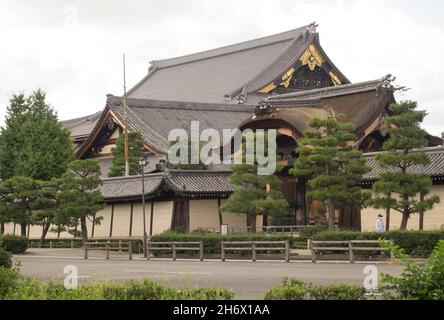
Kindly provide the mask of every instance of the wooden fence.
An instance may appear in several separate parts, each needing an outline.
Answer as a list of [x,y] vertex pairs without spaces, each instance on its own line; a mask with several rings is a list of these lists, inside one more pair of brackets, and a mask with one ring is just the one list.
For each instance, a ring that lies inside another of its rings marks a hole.
[[128,253],[128,260],[132,260],[132,240],[124,241],[120,240],[119,242],[103,241],[90,241],[85,243],[84,248],[84,259],[88,259],[88,250],[105,250],[105,259],[110,260],[110,251],[116,251],[121,252],[126,250]]
[[242,251],[251,251],[252,255],[252,261],[255,262],[257,252],[263,252],[278,251],[282,251],[284,254],[284,258],[285,262],[290,262],[290,248],[289,241],[245,241],[231,242],[221,241],[221,260],[224,261],[226,260],[226,251],[236,251],[234,252]]
[[147,259],[150,260],[150,253],[153,251],[168,251],[172,253],[172,260],[175,261],[177,257],[177,251],[186,251],[199,252],[199,260],[203,262],[203,256],[204,252],[203,247],[203,241],[195,242],[155,242],[147,241]]
[[[357,251],[363,252],[366,251],[385,252],[390,251],[390,258],[392,262],[394,259],[394,253],[391,249],[378,246],[361,246],[364,245],[380,245],[380,242],[377,240],[352,240],[348,241],[310,241],[310,247],[313,264],[316,262],[316,252],[326,252],[330,251],[337,252],[348,252],[350,264],[355,262],[354,256],[354,252]],[[393,239],[389,241],[393,246]]]

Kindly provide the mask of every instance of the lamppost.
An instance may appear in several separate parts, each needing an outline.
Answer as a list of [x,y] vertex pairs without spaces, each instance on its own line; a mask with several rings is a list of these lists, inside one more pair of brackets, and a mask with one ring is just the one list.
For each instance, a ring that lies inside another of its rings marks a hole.
[[143,223],[143,253],[145,258],[147,258],[147,239],[146,224],[145,203],[145,196],[144,175],[144,168],[147,164],[148,163],[147,158],[147,153],[144,152],[142,157],[139,160],[139,164],[141,168],[142,184],[142,203]]

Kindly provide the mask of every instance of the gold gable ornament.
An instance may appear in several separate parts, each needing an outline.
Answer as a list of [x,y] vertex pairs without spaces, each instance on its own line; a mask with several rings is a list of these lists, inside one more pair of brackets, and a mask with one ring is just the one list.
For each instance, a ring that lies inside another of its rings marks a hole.
[[329,75],[335,87],[336,86],[341,85],[342,83],[336,74],[332,71],[331,72],[330,70]]
[[268,85],[260,90],[258,91],[261,93],[268,93],[272,91],[274,89],[279,86],[283,86],[286,88],[288,88],[291,80],[295,71],[296,70],[292,67],[284,73],[281,79],[282,79],[282,82],[278,85],[277,85],[273,82]]
[[302,65],[308,65],[309,69],[312,71],[314,71],[317,65],[320,68],[325,61],[322,56],[319,52],[315,45],[312,44],[311,43],[305,52],[301,57],[300,60]]

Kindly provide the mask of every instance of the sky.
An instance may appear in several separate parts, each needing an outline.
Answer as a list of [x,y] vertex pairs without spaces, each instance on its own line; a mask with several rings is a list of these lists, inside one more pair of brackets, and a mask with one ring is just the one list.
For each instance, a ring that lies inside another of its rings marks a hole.
[[160,1],[112,0],[41,0],[37,1],[11,0],[0,0],[0,125],[3,125],[9,99],[15,92],[29,94],[38,87],[46,90],[48,100],[62,120],[84,116],[103,110],[107,93],[123,95],[122,52],[126,54],[127,87],[130,88],[146,75],[151,60],[164,59],[249,40],[297,28],[315,21],[319,24],[318,30],[323,47],[336,66],[353,82],[377,79],[389,73],[397,77],[396,84],[411,88],[408,92],[397,95],[398,100],[410,99],[418,101],[420,109],[429,111],[423,127],[431,133],[440,136],[444,129],[444,94],[442,78],[444,71],[444,20],[441,16],[444,11],[444,1],[438,0],[311,0],[251,0],[164,0]]

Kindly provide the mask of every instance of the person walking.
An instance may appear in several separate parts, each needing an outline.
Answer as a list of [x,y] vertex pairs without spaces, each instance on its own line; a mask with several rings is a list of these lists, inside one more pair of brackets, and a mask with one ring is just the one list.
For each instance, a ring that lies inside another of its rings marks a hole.
[[385,227],[383,219],[383,215],[379,214],[376,220],[375,225],[375,231],[379,233],[381,233],[385,232]]

